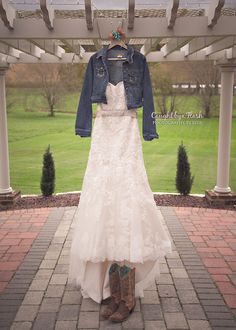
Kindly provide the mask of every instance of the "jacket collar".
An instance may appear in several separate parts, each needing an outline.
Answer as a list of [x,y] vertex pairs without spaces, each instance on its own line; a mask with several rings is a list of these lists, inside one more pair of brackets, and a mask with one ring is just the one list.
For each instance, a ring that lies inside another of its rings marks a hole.
[[[134,48],[128,44],[126,44],[127,46],[127,60],[129,63],[133,63],[133,60]],[[96,58],[97,58],[101,57],[106,58],[108,49],[108,45],[104,46],[97,52]]]

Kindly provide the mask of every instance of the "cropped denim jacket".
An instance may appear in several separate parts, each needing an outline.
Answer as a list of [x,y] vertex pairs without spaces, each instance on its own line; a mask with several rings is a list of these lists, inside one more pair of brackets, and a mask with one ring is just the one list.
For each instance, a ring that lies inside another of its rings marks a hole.
[[[151,82],[148,65],[145,56],[136,50],[131,46],[127,44],[127,59],[123,63],[123,80],[125,91],[127,108],[131,109],[143,107],[142,126],[142,133],[144,140],[149,141],[155,138],[159,138],[159,135],[156,131],[156,125],[154,113],[154,106]],[[107,66],[107,54],[108,46],[105,46],[90,57],[85,74],[83,85],[77,110],[75,126],[75,134],[83,137],[87,137],[91,136],[92,128],[92,103],[103,103],[107,104],[106,94],[105,96],[106,87],[109,81],[109,74]]]

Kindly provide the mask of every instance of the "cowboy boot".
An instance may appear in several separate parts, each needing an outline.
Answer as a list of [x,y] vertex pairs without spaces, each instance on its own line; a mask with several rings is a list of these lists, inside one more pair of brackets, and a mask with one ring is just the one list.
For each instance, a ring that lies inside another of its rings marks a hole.
[[111,299],[110,295],[108,298],[102,299],[101,304],[104,305],[108,305],[110,303]]
[[135,267],[132,269],[125,265],[121,267],[120,268],[120,276],[121,294],[121,298],[120,303],[118,308],[108,319],[114,322],[122,322],[126,319],[127,319],[131,312],[133,311],[136,304],[135,293]]
[[110,300],[108,304],[101,313],[102,317],[106,319],[107,319],[115,312],[119,305],[120,301],[121,294],[120,291],[120,278],[119,271],[120,267],[117,263],[113,263],[110,267],[109,272],[109,284],[111,293]]

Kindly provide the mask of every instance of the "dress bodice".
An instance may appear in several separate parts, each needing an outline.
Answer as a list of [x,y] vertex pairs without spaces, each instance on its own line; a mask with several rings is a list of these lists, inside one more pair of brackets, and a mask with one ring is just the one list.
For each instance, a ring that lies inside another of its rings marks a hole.
[[124,85],[123,81],[121,81],[115,85],[109,82],[107,85],[106,90],[106,94],[107,104],[103,103],[98,103],[97,106],[97,112],[96,116],[119,116],[126,115],[134,117],[137,117],[137,109],[128,109],[126,103],[126,97]]

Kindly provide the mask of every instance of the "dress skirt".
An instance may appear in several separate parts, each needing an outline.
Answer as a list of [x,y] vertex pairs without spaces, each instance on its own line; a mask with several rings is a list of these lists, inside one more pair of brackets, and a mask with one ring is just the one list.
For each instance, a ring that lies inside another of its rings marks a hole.
[[127,109],[125,105],[125,97],[123,81],[115,86],[109,83],[106,91],[108,104],[98,104],[91,137],[91,145],[86,169],[83,181],[79,204],[74,215],[68,279],[68,283],[72,284],[81,289],[83,297],[89,297],[99,303],[110,295],[108,270],[111,264],[115,262],[136,268],[135,279],[135,297],[144,297],[143,291],[160,275],[160,259],[172,251],[171,244],[171,239],[163,224],[163,217],[157,207],[149,184],[144,162],[136,109]]

